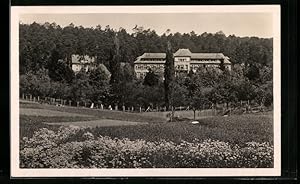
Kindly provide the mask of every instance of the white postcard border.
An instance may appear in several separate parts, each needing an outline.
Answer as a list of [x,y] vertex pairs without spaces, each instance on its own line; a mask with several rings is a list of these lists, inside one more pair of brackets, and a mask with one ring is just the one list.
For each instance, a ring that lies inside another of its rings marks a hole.
[[[15,6],[11,7],[11,22],[10,29],[11,33],[10,38],[11,47],[10,60],[10,89],[11,93],[10,100],[11,108],[10,121],[11,171],[11,177],[173,177],[184,177],[188,176],[192,177],[211,176],[280,176],[281,172],[281,80],[280,29],[280,5],[215,5],[213,6],[71,6],[25,6],[27,7]],[[99,13],[226,13],[224,12],[233,13],[257,13],[261,12],[273,14],[273,29],[274,33],[273,42],[273,76],[274,116],[274,168],[192,168],[183,168],[143,169],[23,169],[19,168],[19,48],[19,15],[24,14],[60,13],[64,14]]]

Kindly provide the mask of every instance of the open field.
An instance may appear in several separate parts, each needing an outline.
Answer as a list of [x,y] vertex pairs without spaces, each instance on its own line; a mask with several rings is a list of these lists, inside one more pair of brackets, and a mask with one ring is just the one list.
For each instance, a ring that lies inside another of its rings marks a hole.
[[188,141],[192,141],[195,139],[203,140],[207,139],[220,140],[235,144],[243,145],[244,143],[253,141],[258,142],[266,142],[273,143],[273,135],[272,120],[270,117],[251,115],[244,115],[242,116],[218,117],[212,117],[199,120],[200,123],[195,125],[191,124],[190,121],[176,122],[169,122],[157,124],[142,125],[122,127],[110,127],[96,128],[89,130],[95,135],[101,135],[120,138],[139,139],[143,139],[149,141],[159,141],[161,138],[169,141],[179,142],[183,140]]
[[[179,111],[175,111],[174,113],[174,117],[179,118],[187,118],[191,119],[194,118],[194,112],[191,110],[183,110]],[[195,116],[199,119],[204,118],[202,117],[214,116],[218,113],[210,109],[208,110],[196,111]],[[167,117],[170,112],[166,112],[162,111],[163,112],[142,112],[141,114],[149,116],[164,118],[167,120]]]
[[25,108],[43,109],[61,112],[66,113],[74,113],[81,116],[84,115],[96,117],[99,119],[106,119],[121,120],[125,121],[142,122],[156,123],[157,122],[165,122],[165,118],[156,116],[157,117],[144,115],[137,113],[130,113],[118,111],[103,110],[86,108],[80,107],[71,107],[67,106],[63,107],[56,106],[43,104],[36,104],[20,103],[20,109]]
[[[227,117],[216,116],[203,118],[199,119],[200,124],[192,125],[189,120],[174,122],[167,122],[161,117],[151,115],[149,116],[145,113],[140,114],[136,113],[119,112],[104,110],[98,110],[85,108],[63,107],[59,107],[47,105],[35,104],[30,104],[31,111],[35,116],[29,114],[20,116],[20,120],[21,130],[20,128],[21,137],[26,136],[31,137],[33,132],[43,127],[56,130],[61,125],[66,125],[87,126],[94,135],[109,136],[113,138],[128,138],[133,140],[140,139],[148,141],[157,141],[161,139],[177,142],[182,140],[189,141],[196,139],[203,140],[208,139],[220,140],[236,144],[243,145],[244,143],[253,141],[258,142],[266,142],[273,143],[273,119],[272,113],[267,113],[240,115],[234,115]],[[51,115],[47,116],[34,114],[34,111],[39,112],[42,110],[48,113],[53,112],[60,114],[58,115],[67,114],[64,116]],[[28,104],[21,104],[21,112],[25,109]],[[71,114],[76,114],[76,116],[68,116]]]
[[83,114],[79,114],[73,113],[63,112],[52,110],[44,109],[26,108],[21,108],[20,111],[20,115],[37,116],[54,117],[78,117],[76,116],[83,117],[91,117],[91,116]]
[[63,122],[49,122],[45,124],[54,125],[69,125],[85,127],[92,127],[90,128],[99,127],[107,127],[124,126],[140,125],[144,125],[148,123],[144,122],[136,122],[126,121],[116,120],[106,119],[103,119],[99,120],[81,121]]
[[246,114],[242,115],[204,117],[198,118],[199,124],[192,124],[190,119],[178,119],[174,122],[165,121],[164,114],[154,113],[133,113],[70,107],[58,107],[48,105],[21,103],[20,126],[20,168],[27,168],[152,168],[259,168],[268,168],[273,167],[273,113]]

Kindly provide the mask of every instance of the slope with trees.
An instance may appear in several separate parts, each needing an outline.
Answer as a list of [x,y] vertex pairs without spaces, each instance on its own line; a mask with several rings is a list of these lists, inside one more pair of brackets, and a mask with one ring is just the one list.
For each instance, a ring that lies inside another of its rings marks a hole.
[[[230,103],[237,103],[241,100],[248,100],[268,106],[272,104],[273,95],[272,66],[273,56],[272,49],[273,38],[239,37],[232,35],[227,36],[222,32],[197,34],[193,32],[183,34],[179,33],[159,35],[153,30],[137,26],[133,29],[133,33],[129,33],[124,29],[115,30],[107,26],[103,27],[99,25],[94,28],[86,28],[72,24],[63,28],[55,23],[49,23],[41,24],[33,23],[29,24],[20,24],[20,87],[21,93],[26,93],[34,95],[68,99],[74,101],[81,101],[98,103],[123,105],[136,107],[161,106],[190,106],[196,109],[202,108],[203,104]],[[197,73],[175,78],[174,73],[172,53],[180,48],[188,48],[193,52],[220,52],[229,57],[233,65],[231,72],[227,72],[223,67],[222,72],[208,71],[200,69]],[[165,79],[156,78],[155,73],[149,72],[144,80],[136,79],[133,67],[135,58],[145,52],[167,52]],[[96,69],[87,73],[82,71],[75,75],[70,68],[71,54],[87,55],[96,57]]]

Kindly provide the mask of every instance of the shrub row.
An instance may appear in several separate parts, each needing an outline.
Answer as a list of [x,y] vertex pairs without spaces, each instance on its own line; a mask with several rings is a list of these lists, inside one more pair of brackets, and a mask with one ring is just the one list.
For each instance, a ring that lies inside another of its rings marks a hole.
[[[273,167],[273,147],[268,143],[263,143],[249,142],[243,147],[216,140],[205,140],[201,142],[197,140],[190,142],[183,141],[178,143],[162,140],[153,142],[142,140],[130,140],[126,138],[120,139],[100,136],[96,137],[91,133],[85,129],[69,126],[71,127],[61,127],[56,131],[43,128],[35,132],[32,138],[24,137],[21,142],[20,153],[20,167],[23,168],[219,168],[221,167],[226,168],[243,167],[247,168],[268,167]],[[82,136],[81,141],[70,141],[70,139],[80,131],[86,131]]]

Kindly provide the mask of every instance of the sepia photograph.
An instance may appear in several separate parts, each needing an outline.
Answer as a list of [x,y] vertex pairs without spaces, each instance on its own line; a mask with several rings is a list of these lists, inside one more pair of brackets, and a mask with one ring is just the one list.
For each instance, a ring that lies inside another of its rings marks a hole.
[[280,6],[271,5],[257,6],[219,6],[177,6],[69,7],[12,7],[11,28],[11,150],[12,176],[18,177],[77,176],[207,176],[280,176],[280,13]]

